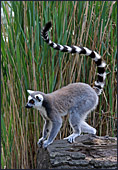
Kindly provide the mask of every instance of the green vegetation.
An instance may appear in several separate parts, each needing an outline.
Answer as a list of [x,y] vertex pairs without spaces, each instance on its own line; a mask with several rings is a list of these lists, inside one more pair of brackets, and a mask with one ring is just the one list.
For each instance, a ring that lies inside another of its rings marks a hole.
[[[117,80],[116,76],[117,72],[116,58],[117,52],[117,3],[110,1],[69,1],[71,2],[61,1],[44,2],[38,1],[11,1],[10,3],[6,2],[2,2],[3,15],[1,19],[1,99],[1,168],[14,169],[19,169],[36,168],[36,160],[37,142],[42,133],[43,121],[38,111],[34,110],[27,110],[25,106],[28,96],[27,89],[38,90],[42,91],[46,93],[51,92],[73,82],[86,82],[92,86],[96,76],[96,67],[89,57],[84,56],[68,54],[56,51],[47,46],[41,37],[41,29],[45,24],[46,22],[51,21],[53,26],[49,36],[55,42],[65,45],[81,45],[98,52],[107,63],[107,75],[105,88],[99,100],[99,104],[95,111],[89,115],[87,121],[97,129],[97,135],[105,135],[116,136],[116,131],[117,127],[116,123],[117,117],[117,100],[116,96],[117,90]],[[71,129],[68,123],[67,117],[64,117],[63,126],[57,137],[57,139],[64,137],[71,133]]]

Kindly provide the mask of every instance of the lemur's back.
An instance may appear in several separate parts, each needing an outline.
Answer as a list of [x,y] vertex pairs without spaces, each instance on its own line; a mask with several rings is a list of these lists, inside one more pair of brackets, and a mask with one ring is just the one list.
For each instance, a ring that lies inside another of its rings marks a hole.
[[49,94],[48,94],[53,101],[52,102],[55,107],[56,110],[55,111],[58,109],[58,113],[60,110],[60,113],[66,112],[73,108],[77,108],[79,111],[84,113],[95,108],[97,106],[98,102],[98,97],[94,89],[87,84],[83,83],[73,83],[64,87]]
[[56,95],[57,97],[57,95],[61,98],[62,96],[64,100],[65,99],[66,100],[74,97],[76,100],[81,99],[86,97],[97,96],[96,92],[95,91],[92,87],[87,84],[83,83],[72,83],[68,85],[63,87],[62,88],[55,91],[50,94],[52,95]]

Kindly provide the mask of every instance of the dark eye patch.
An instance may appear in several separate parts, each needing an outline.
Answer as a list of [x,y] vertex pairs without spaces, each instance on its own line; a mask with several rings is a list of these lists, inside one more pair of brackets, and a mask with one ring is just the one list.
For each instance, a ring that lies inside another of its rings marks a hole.
[[32,98],[29,102],[29,103],[34,104],[34,100]]
[[41,101],[37,95],[36,98],[39,102]]

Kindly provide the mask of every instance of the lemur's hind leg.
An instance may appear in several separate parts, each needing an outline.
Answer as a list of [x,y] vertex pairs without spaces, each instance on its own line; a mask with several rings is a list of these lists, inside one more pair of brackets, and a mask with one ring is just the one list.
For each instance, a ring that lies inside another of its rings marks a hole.
[[73,132],[72,134],[65,138],[63,139],[67,139],[69,143],[71,143],[75,142],[75,138],[79,136],[81,133],[81,126],[80,122],[81,124],[81,119],[79,115],[79,114],[76,113],[76,110],[72,109],[74,110],[70,110],[69,113],[69,121],[71,128],[72,126]]
[[82,121],[81,124],[81,132],[92,134],[96,134],[96,129],[87,124],[85,121]]

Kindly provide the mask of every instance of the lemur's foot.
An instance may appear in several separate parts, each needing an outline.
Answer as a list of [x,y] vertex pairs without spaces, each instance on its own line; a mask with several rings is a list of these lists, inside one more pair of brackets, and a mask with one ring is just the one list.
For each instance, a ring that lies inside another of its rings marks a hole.
[[67,137],[63,139],[66,140],[70,143],[74,143],[75,142],[75,138],[79,136],[79,134],[74,134],[74,133],[70,135]]
[[47,140],[46,139],[43,143],[43,148],[47,148],[48,146],[49,145],[54,141],[50,142]]
[[42,147],[43,146],[43,142],[44,138],[43,137],[39,139],[37,143],[39,147]]

